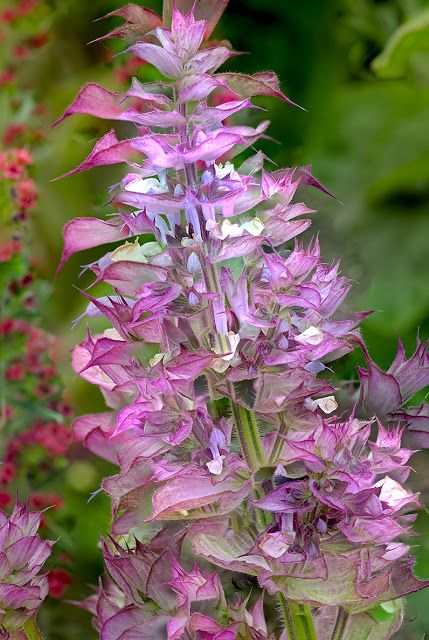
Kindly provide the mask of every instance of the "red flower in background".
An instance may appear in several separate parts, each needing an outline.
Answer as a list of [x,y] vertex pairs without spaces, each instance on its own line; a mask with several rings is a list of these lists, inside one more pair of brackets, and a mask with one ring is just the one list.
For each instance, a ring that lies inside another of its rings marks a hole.
[[26,130],[26,126],[22,123],[12,123],[7,127],[3,136],[3,143],[6,147],[9,146],[15,142],[17,138],[18,138],[24,134]]
[[52,508],[57,510],[63,508],[64,502],[61,496],[57,494],[53,493],[45,494],[40,492],[36,492],[30,495],[29,502],[31,507],[39,510]]
[[25,370],[21,363],[11,363],[6,369],[5,375],[7,380],[12,381],[20,381],[24,379],[25,374]]
[[17,14],[16,10],[11,8],[9,8],[1,12],[0,17],[0,22],[2,22],[8,24],[12,23],[15,18],[16,18]]
[[6,86],[12,83],[15,77],[15,71],[12,69],[7,69],[1,72],[0,73],[0,86]]
[[35,183],[32,179],[28,179],[18,183],[14,186],[15,194],[15,201],[18,207],[25,210],[31,209],[36,204],[37,198],[37,191]]
[[17,45],[14,49],[14,55],[15,55],[17,59],[26,59],[28,56],[30,52],[28,48],[22,45]]
[[9,505],[11,503],[12,499],[9,493],[8,493],[4,491],[0,491],[0,508],[3,509]]
[[62,569],[54,569],[48,573],[49,594],[54,598],[61,598],[65,592],[72,582],[70,574],[66,570]]
[[[19,253],[21,250],[21,243],[18,241],[11,240],[0,243],[0,262],[8,262],[12,258],[15,253]],[[6,319],[0,326],[0,332],[5,331],[6,323]]]

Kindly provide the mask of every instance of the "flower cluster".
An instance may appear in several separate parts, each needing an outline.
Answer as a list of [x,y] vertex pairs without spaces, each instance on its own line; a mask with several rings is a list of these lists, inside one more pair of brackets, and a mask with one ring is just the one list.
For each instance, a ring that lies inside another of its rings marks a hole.
[[[48,593],[48,581],[46,575],[40,573],[43,565],[51,553],[52,542],[41,539],[37,534],[41,518],[41,514],[37,512],[30,512],[28,506],[17,503],[10,516],[0,510],[0,543],[2,562],[0,581],[0,600],[2,633],[7,639],[10,632],[24,628],[24,631],[32,631],[30,625],[37,612]],[[38,637],[33,634],[27,637]]]
[[[230,561],[244,572],[250,568],[259,576],[259,584],[275,594],[281,584],[284,595],[293,599],[305,598],[310,578],[313,584],[309,600],[318,604],[338,605],[347,603],[349,608],[393,598],[420,588],[420,583],[412,576],[408,547],[397,539],[407,533],[416,515],[406,512],[418,505],[418,495],[409,492],[401,485],[411,470],[406,464],[413,452],[402,447],[400,430],[387,431],[379,424],[376,441],[369,440],[371,424],[352,417],[344,423],[324,422],[305,440],[295,441],[287,439],[283,456],[285,464],[278,467],[274,474],[274,488],[252,504],[270,514],[271,522],[256,538],[242,538],[234,550],[235,541],[225,543],[211,535],[200,534],[193,539],[196,552],[225,568]],[[338,558],[348,567],[344,575],[338,574]],[[392,577],[401,573],[402,581],[393,587]]]
[[[173,531],[169,531],[171,538],[164,535],[144,546],[137,540],[132,548],[125,549],[116,543],[104,545],[105,561],[111,578],[106,580],[105,586],[100,586],[97,592],[79,605],[93,613],[93,623],[100,636],[107,639],[117,638],[119,632],[125,636],[135,634],[139,638],[167,637],[171,640],[194,636],[197,632],[199,638],[206,640],[234,640],[241,632],[255,639],[269,638],[263,610],[263,596],[249,607],[238,596],[232,604],[227,603],[219,576],[215,573],[208,574],[196,566],[190,571],[185,570],[177,560],[176,555],[182,543]],[[221,614],[221,624],[210,615],[214,608]]]
[[[110,326],[100,335],[90,332],[73,353],[73,369],[102,392],[109,411],[77,419],[74,432],[89,450],[119,466],[118,474],[103,481],[103,490],[112,498],[114,542],[104,547],[105,561],[112,579],[84,604],[95,615],[95,625],[104,640],[126,637],[208,640],[296,638],[363,637],[389,638],[402,622],[398,597],[427,585],[412,575],[412,559],[403,537],[409,531],[419,499],[402,486],[409,473],[408,461],[413,452],[401,445],[402,427],[377,425],[375,437],[372,416],[400,421],[402,404],[428,380],[428,356],[423,346],[409,362],[401,351],[386,376],[401,389],[391,407],[382,388],[382,372],[374,382],[375,365],[361,372],[361,395],[351,416],[338,411],[337,388],[327,375],[336,360],[363,342],[358,327],[367,312],[345,316],[339,309],[351,286],[336,264],[322,262],[318,240],[298,242],[297,237],[309,228],[313,212],[299,199],[306,184],[331,195],[307,167],[272,170],[264,153],[254,148],[269,127],[267,120],[253,127],[254,96],[272,96],[291,104],[273,73],[220,73],[217,68],[236,54],[228,43],[208,40],[227,2],[165,2],[163,17],[132,4],[114,12],[126,20],[108,36],[131,40],[128,51],[156,67],[162,79],[143,84],[134,78],[128,91],[120,95],[93,83],[86,85],[58,121],[79,113],[136,124],[136,136],[120,140],[112,130],[99,140],[90,155],[68,175],[97,166],[126,162],[130,171],[111,191],[111,204],[117,212],[108,219],[76,218],[65,226],[62,264],[75,252],[114,242],[121,243],[86,268],[113,293],[97,298],[85,292],[88,303],[82,318],[104,317]],[[223,573],[207,575],[199,565],[187,573],[190,550],[198,562],[216,565]],[[264,610],[272,610],[275,597],[284,615],[283,628],[271,614],[265,625]],[[264,606],[262,593],[248,610],[247,604],[260,587],[269,593]],[[371,616],[375,607],[386,607],[383,621]],[[235,580],[250,578],[239,598]],[[237,124],[236,118],[249,118],[248,124]]]

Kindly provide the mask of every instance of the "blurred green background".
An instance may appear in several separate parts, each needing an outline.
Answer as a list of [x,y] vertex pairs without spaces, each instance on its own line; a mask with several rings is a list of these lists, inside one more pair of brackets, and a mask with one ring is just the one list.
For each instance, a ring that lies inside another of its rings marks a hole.
[[[364,335],[376,361],[387,368],[395,352],[398,333],[411,352],[419,328],[422,338],[429,334],[429,0],[232,0],[216,34],[231,41],[235,49],[251,53],[228,62],[225,68],[249,72],[272,69],[279,73],[285,93],[308,110],[304,112],[267,98],[256,102],[269,109],[270,133],[281,145],[265,141],[261,148],[280,166],[312,164],[314,174],[334,192],[341,203],[312,191],[306,192],[306,203],[318,210],[311,233],[318,231],[325,259],[342,258],[342,271],[355,282],[346,306],[356,309],[375,309],[375,313],[365,322]],[[38,155],[36,178],[41,191],[40,204],[33,220],[34,258],[45,277],[53,281],[53,296],[45,311],[44,325],[62,338],[63,374],[78,412],[95,411],[103,406],[97,390],[75,380],[68,364],[68,349],[84,334],[83,324],[71,334],[70,323],[86,305],[74,288],[81,265],[91,261],[99,254],[88,252],[72,259],[54,281],[54,274],[62,248],[61,233],[64,222],[76,216],[102,215],[107,189],[121,174],[118,168],[103,168],[55,182],[50,180],[78,165],[100,135],[112,125],[86,117],[74,117],[53,130],[49,128],[86,81],[96,81],[110,88],[119,87],[110,54],[120,51],[121,42],[113,41],[85,45],[118,23],[114,20],[93,22],[121,4],[112,0],[67,0],[52,3],[50,20],[52,36],[49,44],[21,66],[21,80],[45,106],[46,143]],[[68,474],[75,513],[68,526],[68,549],[79,569],[70,592],[74,598],[87,593],[84,582],[95,582],[101,569],[100,555],[96,551],[97,535],[108,528],[108,504],[100,495],[87,505],[86,496],[97,488],[102,469],[94,466],[94,461],[79,454]],[[69,606],[54,602],[42,612],[41,624],[50,640],[76,637],[78,633],[90,637],[88,618]],[[410,598],[402,639],[420,640],[429,629],[429,608],[424,606],[428,595],[423,592]],[[418,574],[429,578],[429,535],[417,540]],[[419,489],[428,495],[427,458],[417,459]],[[429,530],[429,517],[423,512],[418,523],[419,530]],[[350,377],[356,356],[351,357],[341,374]],[[161,1],[146,1],[144,5],[160,11]],[[143,68],[139,79],[147,79],[150,72]]]

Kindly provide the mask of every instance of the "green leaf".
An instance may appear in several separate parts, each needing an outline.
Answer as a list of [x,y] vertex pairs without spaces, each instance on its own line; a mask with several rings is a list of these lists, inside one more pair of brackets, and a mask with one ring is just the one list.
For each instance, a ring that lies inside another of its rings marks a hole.
[[385,48],[381,54],[373,61],[372,66],[375,73],[381,77],[386,78],[396,78],[404,75],[413,55],[423,52],[429,52],[429,10],[425,10],[402,25],[395,31],[387,43]]

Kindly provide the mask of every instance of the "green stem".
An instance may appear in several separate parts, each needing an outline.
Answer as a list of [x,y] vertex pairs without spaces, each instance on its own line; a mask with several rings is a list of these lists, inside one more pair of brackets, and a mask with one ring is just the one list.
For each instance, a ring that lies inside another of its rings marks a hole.
[[37,625],[35,618],[29,618],[22,628],[22,632],[26,635],[27,640],[43,640]]
[[254,413],[241,406],[231,399],[231,407],[234,420],[240,445],[243,456],[251,469],[256,470],[263,466],[265,462],[263,450]]
[[283,437],[288,432],[289,426],[286,421],[286,420],[283,416],[281,419],[281,423],[270,457],[270,462],[275,463],[280,455],[282,451],[284,443],[284,439]]
[[288,640],[299,640],[295,627],[292,613],[290,605],[286,599],[280,594],[278,594],[277,599],[280,605],[284,624],[288,635]]
[[277,600],[280,606],[286,630],[288,634],[288,640],[317,640],[310,608],[308,605],[302,604],[287,600],[280,592],[277,596]]
[[346,609],[340,608],[338,614],[333,632],[330,640],[343,640],[345,631],[349,617],[349,613],[344,610]]

